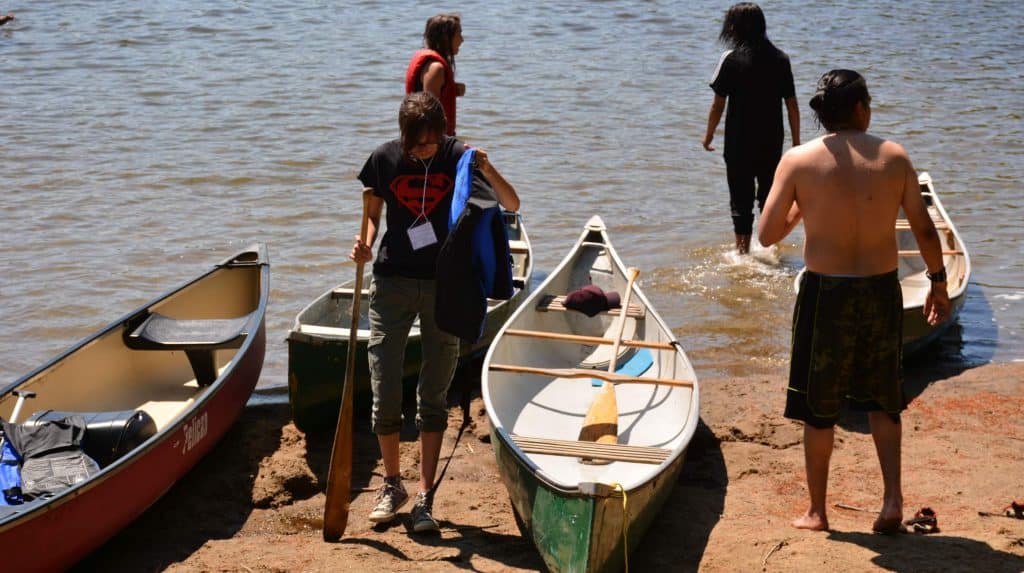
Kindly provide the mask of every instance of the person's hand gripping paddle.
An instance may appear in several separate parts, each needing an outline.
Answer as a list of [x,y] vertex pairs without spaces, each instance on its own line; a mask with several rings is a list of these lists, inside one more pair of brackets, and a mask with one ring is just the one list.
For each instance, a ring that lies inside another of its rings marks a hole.
[[[614,444],[618,442],[618,413],[614,385],[609,381],[605,380],[586,415],[578,439],[582,441],[590,441],[599,443]],[[639,269],[631,266],[627,271],[628,279],[626,289],[622,300],[618,322],[608,371],[613,374],[616,370],[619,350],[627,316],[634,283],[639,273]],[[611,463],[607,460],[582,458],[582,462],[592,464],[604,464]]]
[[[327,478],[326,498],[323,523],[323,537],[325,541],[337,541],[342,537],[347,526],[351,494],[352,458],[353,438],[352,434],[353,424],[353,390],[358,329],[360,320],[360,307],[364,268],[364,263],[357,260],[355,285],[351,309],[351,321],[345,373],[341,402]],[[369,202],[372,189],[365,188],[362,195],[362,214],[359,240],[365,243],[367,239]]]

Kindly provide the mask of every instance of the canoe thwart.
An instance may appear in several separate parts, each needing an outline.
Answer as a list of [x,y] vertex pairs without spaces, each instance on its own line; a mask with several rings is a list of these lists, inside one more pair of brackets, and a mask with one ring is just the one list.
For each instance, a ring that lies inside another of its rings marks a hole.
[[[553,296],[555,295],[546,295],[541,298],[536,307],[537,311],[567,311],[572,310],[564,306],[565,295]],[[627,316],[638,319],[645,317],[645,308],[639,304],[630,304],[628,309]],[[617,316],[621,313],[621,308],[613,308],[601,313],[613,316]]]
[[248,335],[247,327],[251,315],[226,319],[174,319],[158,313],[152,313],[140,324],[125,335],[125,343],[130,348],[138,350],[184,350],[195,373],[197,383],[202,386],[212,384],[217,378],[214,350],[224,348],[239,348]]
[[[600,344],[611,345],[615,343],[613,339],[593,336],[577,335],[553,332],[515,329],[507,329],[504,334],[512,336],[528,337],[591,344]],[[666,350],[675,350],[676,346],[671,343],[639,340],[622,340],[619,345],[628,347],[647,348]]]
[[544,368],[492,363],[488,366],[490,371],[510,372],[542,375],[563,378],[596,378],[615,383],[627,383],[648,384],[685,387],[693,387],[695,382],[691,380],[632,376],[613,373],[601,370],[580,368]]
[[620,444],[607,444],[587,441],[565,440],[537,437],[530,437],[518,435],[512,435],[512,439],[517,447],[524,452],[540,454],[626,462],[652,464],[656,465],[665,461],[671,454],[672,450],[657,447]]
[[[331,298],[351,298],[355,292],[353,288],[349,287],[337,287],[332,289],[330,293]],[[368,296],[369,291],[365,286],[362,290],[363,296]]]
[[[911,229],[910,222],[906,219],[896,219],[895,226],[896,230],[906,230]],[[949,229],[948,224],[942,221],[933,220],[933,224],[937,230],[945,230]]]
[[[899,250],[897,254],[901,257],[921,256],[920,250]],[[942,255],[947,256],[945,255],[955,256],[959,255],[960,256],[964,255],[964,251],[957,249],[942,249]]]

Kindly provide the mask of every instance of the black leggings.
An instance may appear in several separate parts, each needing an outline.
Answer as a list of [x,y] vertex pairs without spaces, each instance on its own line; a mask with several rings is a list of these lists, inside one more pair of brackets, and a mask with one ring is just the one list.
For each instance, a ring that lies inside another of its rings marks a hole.
[[[752,235],[753,223],[753,208],[755,196],[758,204],[759,213],[763,209],[773,182],[776,167],[780,158],[776,157],[772,160],[767,160],[755,162],[749,161],[737,161],[727,162],[727,178],[730,196],[730,205],[734,231],[738,235]],[[755,179],[757,184],[755,195]]]

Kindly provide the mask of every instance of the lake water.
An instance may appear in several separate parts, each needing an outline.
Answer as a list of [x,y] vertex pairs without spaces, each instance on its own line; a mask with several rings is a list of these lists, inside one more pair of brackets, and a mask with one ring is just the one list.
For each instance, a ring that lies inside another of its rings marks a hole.
[[[423,22],[440,8],[405,2],[79,2],[39,0],[1,8],[16,11],[18,18],[0,29],[0,155],[4,209],[0,213],[0,380],[8,383],[84,336],[254,241],[267,242],[272,262],[272,298],[267,319],[268,347],[260,389],[270,393],[286,387],[286,334],[302,306],[355,271],[345,256],[358,227],[359,169],[374,146],[395,136],[405,64],[421,42]],[[723,47],[715,43],[727,2],[617,2],[507,3],[470,0],[460,3],[465,39],[456,70],[468,93],[459,102],[459,136],[485,149],[518,191],[541,273],[559,262],[591,214],[601,214],[624,261],[641,269],[641,286],[677,335],[703,378],[778,372],[787,362],[793,277],[801,265],[799,230],[779,249],[741,258],[734,255],[723,160],[700,146],[712,93],[707,85]],[[873,132],[904,144],[919,170],[930,172],[973,257],[974,275],[960,323],[927,358],[966,366],[1024,359],[1024,260],[1020,180],[1024,163],[1024,66],[1018,2],[864,1],[842,7],[808,0],[765,4],[770,38],[792,58],[805,142],[819,134],[807,104],[820,73],[836,67],[856,68],[866,76],[873,98]]]

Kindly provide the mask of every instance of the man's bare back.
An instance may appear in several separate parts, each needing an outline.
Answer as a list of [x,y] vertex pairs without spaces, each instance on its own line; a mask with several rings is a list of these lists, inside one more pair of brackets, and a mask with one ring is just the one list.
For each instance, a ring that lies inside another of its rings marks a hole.
[[878,138],[860,130],[843,130],[820,137],[787,153],[781,162],[761,222],[759,237],[762,243],[771,244],[782,238],[797,222],[786,218],[794,203],[804,221],[805,239],[804,259],[808,269],[823,274],[869,276],[889,272],[897,268],[897,247],[894,228],[899,209],[903,207],[912,226],[926,235],[930,232],[937,246],[939,240],[919,192],[916,174],[904,149],[898,144]]

